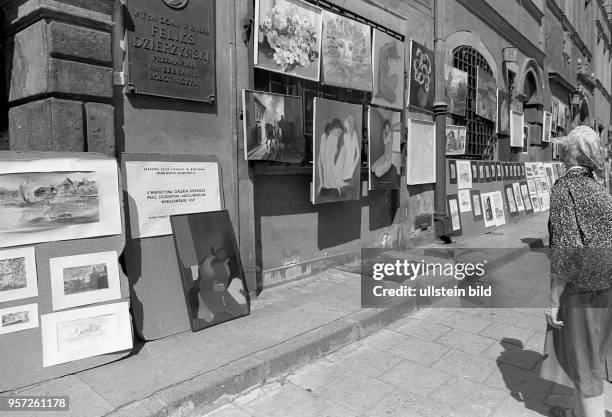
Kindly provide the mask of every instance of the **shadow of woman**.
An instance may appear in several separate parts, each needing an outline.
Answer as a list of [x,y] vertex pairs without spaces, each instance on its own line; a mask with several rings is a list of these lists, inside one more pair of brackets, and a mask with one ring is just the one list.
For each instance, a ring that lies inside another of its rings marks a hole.
[[551,392],[557,393],[564,399],[570,398],[573,402],[572,390],[556,387],[554,383],[540,378],[539,371],[543,356],[535,351],[525,349],[520,339],[504,338],[500,343],[504,350],[500,354],[496,361],[504,382],[512,397],[518,402],[523,403],[524,408],[538,413],[544,416],[549,416],[550,406],[544,403]]

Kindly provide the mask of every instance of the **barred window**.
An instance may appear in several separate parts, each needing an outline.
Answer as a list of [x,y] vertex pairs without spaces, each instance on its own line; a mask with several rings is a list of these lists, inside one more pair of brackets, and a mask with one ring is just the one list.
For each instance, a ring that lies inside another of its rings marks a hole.
[[468,73],[468,93],[467,98],[466,113],[464,117],[454,115],[453,125],[467,126],[466,149],[466,157],[471,158],[488,159],[492,157],[493,153],[493,145],[496,139],[495,132],[495,123],[480,117],[476,113],[477,68],[479,68],[493,75],[493,73],[485,58],[473,48],[469,46],[460,46],[453,51],[453,66]]

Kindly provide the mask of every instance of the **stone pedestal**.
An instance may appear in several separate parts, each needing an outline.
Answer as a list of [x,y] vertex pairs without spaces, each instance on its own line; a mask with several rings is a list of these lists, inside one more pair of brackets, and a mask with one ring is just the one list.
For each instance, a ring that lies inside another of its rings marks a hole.
[[3,2],[7,37],[5,41],[9,109],[9,133],[11,150],[68,151],[97,151],[115,157],[114,108],[110,105],[113,93],[112,42],[112,0],[14,0]]

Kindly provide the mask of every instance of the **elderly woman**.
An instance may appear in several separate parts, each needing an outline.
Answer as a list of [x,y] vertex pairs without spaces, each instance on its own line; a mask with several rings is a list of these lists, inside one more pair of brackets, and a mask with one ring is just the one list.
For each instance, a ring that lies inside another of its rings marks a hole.
[[577,395],[576,409],[552,408],[551,415],[565,417],[580,416],[580,408],[584,417],[605,417],[605,410],[603,392],[603,382],[608,348],[612,340],[612,231],[612,197],[596,178],[602,174],[604,161],[597,133],[587,126],[580,126],[571,131],[569,135],[559,141],[561,156],[566,168],[566,174],[557,181],[552,190],[549,225],[551,256],[551,289],[549,303],[545,313],[548,326],[544,361],[542,365],[542,377],[574,387]]

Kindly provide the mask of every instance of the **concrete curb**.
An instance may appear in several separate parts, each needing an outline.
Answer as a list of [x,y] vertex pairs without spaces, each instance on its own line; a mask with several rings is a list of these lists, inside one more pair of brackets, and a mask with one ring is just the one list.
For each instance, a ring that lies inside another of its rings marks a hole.
[[[136,401],[121,407],[105,417],[184,417],[224,396],[232,397],[271,378],[298,368],[323,355],[341,347],[364,338],[417,310],[417,302],[412,302],[380,308],[363,309],[276,345],[196,377],[163,389],[145,399]],[[503,250],[491,257],[487,257],[489,268],[498,268],[516,259],[534,249],[544,245],[544,239],[533,239],[533,241],[521,247]],[[470,248],[454,248],[469,252]]]

